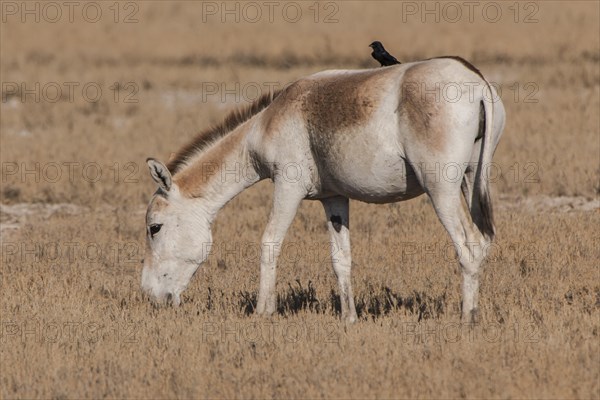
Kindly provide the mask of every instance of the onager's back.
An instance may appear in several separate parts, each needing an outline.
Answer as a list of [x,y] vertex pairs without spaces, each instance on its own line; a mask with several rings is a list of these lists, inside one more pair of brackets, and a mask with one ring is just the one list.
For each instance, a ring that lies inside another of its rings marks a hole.
[[[309,76],[291,85],[279,95],[260,117],[264,127],[263,136],[255,150],[264,155],[268,165],[275,165],[279,162],[297,162],[305,172],[312,199],[338,194],[363,201],[380,203],[408,199],[423,193],[424,188],[412,167],[424,163],[470,162],[463,153],[478,152],[479,146],[474,146],[476,138],[481,136],[484,122],[480,119],[482,94],[487,90],[487,84],[478,74],[452,59],[441,58],[427,61],[369,70],[347,71],[328,71]],[[503,116],[502,103],[495,103],[497,117]]]
[[[377,69],[353,71],[327,71],[299,80],[255,109],[255,115],[207,145],[186,147],[185,162],[179,163],[173,177],[163,165],[153,160],[149,162],[153,176],[168,199],[204,215],[206,220],[197,236],[210,241],[210,224],[215,214],[227,201],[258,180],[272,178],[275,188],[273,209],[263,238],[264,248],[261,260],[261,280],[257,308],[258,314],[272,314],[275,310],[275,268],[280,245],[302,199],[318,199],[323,203],[331,236],[334,269],[339,280],[343,318],[354,322],[356,315],[350,281],[349,198],[376,203],[406,200],[424,192],[428,194],[441,221],[455,244],[463,272],[463,317],[468,320],[476,318],[479,268],[495,235],[486,168],[490,163],[504,125],[504,108],[493,90],[477,69],[464,60],[452,56]],[[237,163],[252,171],[252,179],[241,182],[211,179],[198,166],[210,160],[223,164]],[[177,299],[189,280],[171,289],[152,276],[160,274],[161,268],[148,264],[145,285],[151,293],[172,293]],[[163,205],[156,218],[161,220],[167,213]],[[201,263],[207,257],[203,254],[191,258]],[[462,205],[461,192],[467,202],[469,215]],[[149,235],[150,249],[155,241]]]

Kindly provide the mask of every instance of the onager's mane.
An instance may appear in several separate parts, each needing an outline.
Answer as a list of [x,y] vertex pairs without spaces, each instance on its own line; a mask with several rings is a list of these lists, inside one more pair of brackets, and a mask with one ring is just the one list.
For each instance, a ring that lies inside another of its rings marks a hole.
[[167,167],[173,175],[184,167],[186,162],[195,155],[199,154],[210,145],[236,128],[264,109],[273,102],[282,91],[279,90],[262,94],[259,98],[244,108],[237,109],[229,113],[221,123],[205,130],[195,136],[195,138],[181,149],[177,153],[168,163]]

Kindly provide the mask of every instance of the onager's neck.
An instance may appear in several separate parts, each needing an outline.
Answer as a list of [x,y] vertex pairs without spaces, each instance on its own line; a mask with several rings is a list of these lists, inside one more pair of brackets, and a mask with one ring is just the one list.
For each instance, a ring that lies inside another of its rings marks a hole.
[[189,162],[187,166],[176,173],[173,178],[183,195],[193,198],[201,199],[203,208],[210,216],[211,221],[222,207],[233,198],[245,189],[260,180],[251,156],[247,148],[245,138],[252,125],[251,121],[238,127],[228,134],[224,136]]

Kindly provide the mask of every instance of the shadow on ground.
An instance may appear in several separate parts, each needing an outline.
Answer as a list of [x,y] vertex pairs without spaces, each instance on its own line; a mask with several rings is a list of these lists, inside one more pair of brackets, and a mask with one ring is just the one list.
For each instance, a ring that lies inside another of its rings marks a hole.
[[[359,318],[374,319],[395,312],[402,311],[406,313],[418,315],[418,320],[435,318],[439,318],[446,311],[446,294],[434,298],[423,292],[414,292],[404,296],[385,286],[373,288],[366,294],[355,296],[355,304],[357,312]],[[316,291],[311,281],[305,286],[297,279],[295,284],[289,284],[285,293],[277,295],[277,313],[283,316],[297,313],[301,311],[307,311],[325,314],[330,313],[341,314],[341,307],[340,296],[335,290],[331,291],[329,297],[325,299],[318,298]],[[257,302],[257,292],[239,292],[239,306],[246,315],[251,315],[255,310]]]

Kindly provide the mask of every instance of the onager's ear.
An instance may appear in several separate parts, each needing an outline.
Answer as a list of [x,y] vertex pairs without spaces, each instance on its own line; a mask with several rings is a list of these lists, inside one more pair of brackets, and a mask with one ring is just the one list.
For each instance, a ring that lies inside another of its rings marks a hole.
[[164,191],[168,192],[172,185],[172,178],[171,174],[165,165],[159,161],[149,157],[146,161],[148,165],[151,175],[153,179]]

